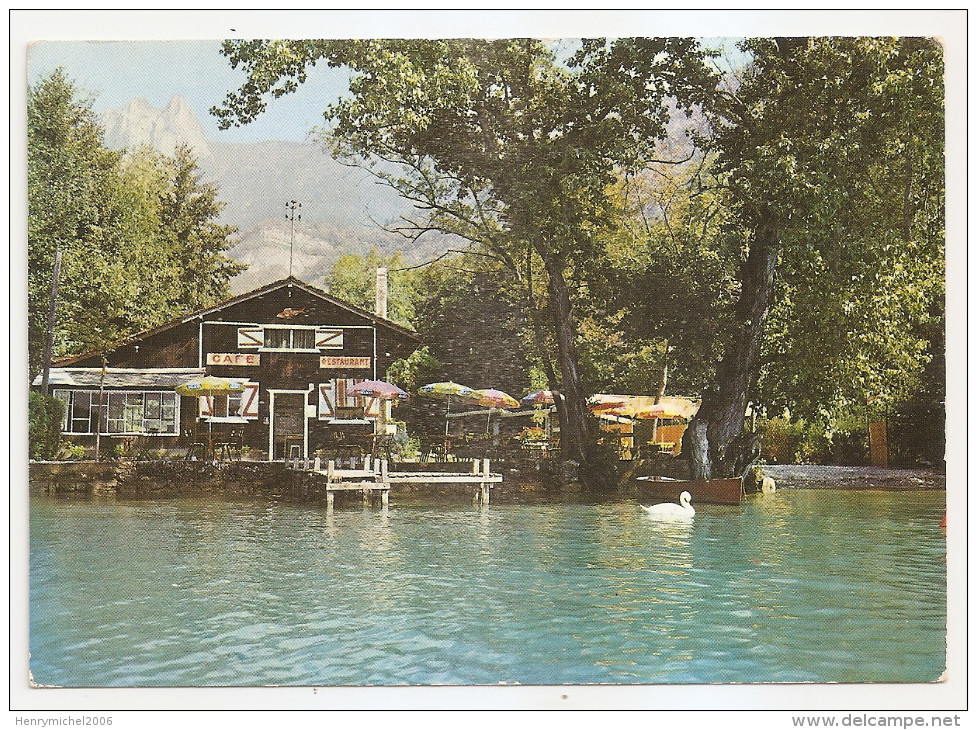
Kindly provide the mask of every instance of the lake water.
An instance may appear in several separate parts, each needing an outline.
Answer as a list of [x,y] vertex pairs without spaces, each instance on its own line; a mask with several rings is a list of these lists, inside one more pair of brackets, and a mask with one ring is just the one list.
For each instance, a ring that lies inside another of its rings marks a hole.
[[644,515],[633,498],[589,503],[526,496],[506,484],[487,506],[439,503],[431,497],[392,494],[389,510],[338,502],[336,508],[258,500],[182,499],[127,501],[113,497],[32,496],[30,512],[30,651],[35,682],[63,686],[166,686],[845,682],[926,682],[938,679],[946,664],[946,544],[938,525],[946,502],[943,490],[902,492],[790,490],[748,497],[740,508],[700,505],[692,525],[655,523]]

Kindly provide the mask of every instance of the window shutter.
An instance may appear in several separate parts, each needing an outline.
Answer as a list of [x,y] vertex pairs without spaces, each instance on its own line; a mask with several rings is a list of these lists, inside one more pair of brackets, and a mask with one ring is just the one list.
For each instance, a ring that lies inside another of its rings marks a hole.
[[259,406],[259,383],[255,382],[249,382],[245,384],[245,391],[242,393],[240,415],[246,418],[257,418]]
[[239,349],[251,349],[263,347],[264,342],[264,332],[262,327],[239,327],[237,345]]
[[365,409],[364,414],[366,418],[379,418],[382,405],[381,399],[375,396],[370,396],[365,398]]
[[202,417],[208,417],[213,415],[214,409],[214,396],[198,396],[199,410],[199,415]]
[[319,396],[319,419],[322,420],[335,417],[336,385],[336,381],[332,380],[320,384],[318,388]]
[[348,395],[348,390],[354,385],[363,381],[365,379],[347,379],[344,381],[343,394],[343,406],[349,408],[356,408],[362,406],[361,396],[353,395]]
[[321,349],[343,349],[343,330],[331,328],[316,328],[315,347]]

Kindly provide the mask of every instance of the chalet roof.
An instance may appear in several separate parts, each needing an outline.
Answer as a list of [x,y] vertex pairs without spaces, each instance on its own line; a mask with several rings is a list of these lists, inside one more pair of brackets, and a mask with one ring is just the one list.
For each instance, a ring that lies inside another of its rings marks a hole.
[[[217,304],[188,313],[163,324],[134,334],[114,345],[113,349],[139,342],[147,338],[238,304],[263,296],[280,289],[291,287],[304,291],[329,303],[366,319],[378,326],[404,337],[420,342],[420,336],[414,331],[329,294],[293,276],[289,276],[254,290],[231,298]],[[66,366],[98,355],[99,351],[93,350],[58,360],[51,365]]]
[[[105,388],[134,387],[161,387],[172,388],[192,378],[205,375],[205,368],[160,368],[154,369],[106,368],[103,384],[102,368],[86,368],[54,367],[50,369],[49,383],[52,388],[60,386],[91,387],[99,387],[104,384]],[[31,384],[38,387],[42,382],[42,375],[38,375]]]

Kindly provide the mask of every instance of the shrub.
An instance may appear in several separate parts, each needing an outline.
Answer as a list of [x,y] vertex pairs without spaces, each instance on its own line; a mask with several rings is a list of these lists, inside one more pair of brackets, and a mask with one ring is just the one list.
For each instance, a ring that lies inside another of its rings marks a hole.
[[63,442],[58,452],[58,456],[60,459],[71,460],[82,460],[85,456],[85,449],[82,445],[69,442]]
[[31,459],[53,459],[57,454],[61,441],[61,426],[65,411],[64,405],[62,401],[51,396],[46,396],[34,391],[29,391],[29,455]]
[[761,452],[764,459],[770,463],[819,463],[824,461],[830,448],[830,435],[823,426],[813,423],[809,424],[803,419],[793,419],[785,416],[767,419],[759,423],[758,427],[761,437]]
[[834,419],[830,425],[819,422],[809,422],[802,419],[791,419],[788,415],[761,420],[758,424],[761,439],[762,457],[769,463],[801,463],[860,465],[866,463],[868,458],[867,433],[863,418],[854,413]]

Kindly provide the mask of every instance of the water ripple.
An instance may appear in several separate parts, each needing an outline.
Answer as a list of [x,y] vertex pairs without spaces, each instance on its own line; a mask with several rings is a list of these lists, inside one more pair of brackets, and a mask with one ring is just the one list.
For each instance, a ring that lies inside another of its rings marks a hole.
[[131,504],[34,499],[31,511],[31,667],[38,682],[71,686],[343,685],[654,682],[916,682],[936,679],[945,665],[946,586],[945,541],[936,526],[943,509],[943,493],[821,493],[783,491],[730,508],[702,506],[693,524],[670,526],[645,520],[633,502],[598,504],[494,504],[488,509],[408,503],[387,510],[341,510],[327,514],[312,507],[188,500]]

